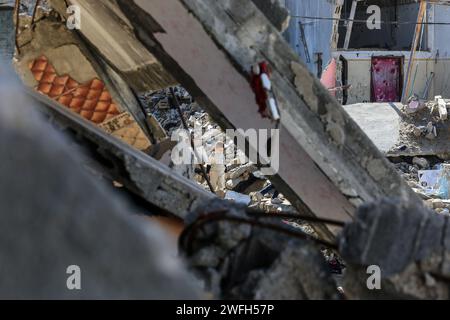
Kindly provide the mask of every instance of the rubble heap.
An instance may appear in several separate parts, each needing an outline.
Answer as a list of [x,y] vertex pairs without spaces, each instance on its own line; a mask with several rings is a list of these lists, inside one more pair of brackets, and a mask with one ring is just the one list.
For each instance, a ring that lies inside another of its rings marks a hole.
[[447,169],[450,164],[450,162],[442,160],[436,157],[424,157],[402,158],[400,157],[392,159],[396,168],[401,175],[407,182],[410,187],[424,200],[427,207],[434,209],[438,214],[450,215],[450,196],[448,192],[448,178]]
[[[258,224],[252,225],[234,222],[228,219],[249,218],[245,205],[236,205],[216,199],[208,203],[203,207],[189,215],[187,219],[188,226],[180,241],[182,254],[186,257],[190,269],[196,273],[198,277],[204,281],[204,287],[214,298],[229,299],[338,299],[339,295],[336,284],[326,263],[318,249],[312,242],[293,237],[289,232],[298,231],[276,219],[272,224],[280,229],[275,231]],[[198,219],[213,217],[220,214],[227,219],[218,219],[212,223],[199,224]],[[267,219],[260,219],[261,223]]]

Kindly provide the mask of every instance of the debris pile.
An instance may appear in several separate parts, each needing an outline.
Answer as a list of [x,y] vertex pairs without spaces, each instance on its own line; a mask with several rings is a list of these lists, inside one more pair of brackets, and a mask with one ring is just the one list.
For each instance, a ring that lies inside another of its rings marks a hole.
[[436,96],[434,101],[425,102],[416,98],[411,98],[407,105],[405,105],[403,110],[410,122],[406,128],[407,132],[417,138],[424,137],[429,140],[434,140],[438,135],[437,130],[437,126],[441,123],[445,122],[448,118],[448,107],[450,107],[450,100],[444,99],[440,96]]
[[[197,154],[203,154],[204,163],[200,164],[207,170],[209,179],[211,175],[211,164],[209,160],[214,156],[215,147],[218,142],[224,142],[225,170],[220,173],[225,182],[219,192],[222,198],[245,204],[252,208],[258,209],[268,212],[296,212],[295,208],[291,204],[283,195],[279,193],[266,177],[261,173],[257,165],[247,160],[241,161],[247,157],[237,148],[233,140],[227,138],[225,132],[211,118],[194,100],[184,88],[177,86],[173,89],[181,104],[180,107],[191,134],[200,129],[202,133],[199,137]],[[172,140],[177,140],[176,132],[183,129],[182,119],[174,106],[173,98],[169,89],[152,92],[142,93],[140,97],[146,108],[147,112],[155,117]],[[205,190],[209,190],[208,184],[197,165],[193,170],[194,174],[191,178],[200,184]],[[313,230],[307,226],[301,226],[307,230]]]
[[[297,230],[280,221],[269,217],[253,220],[245,205],[236,205],[229,202],[224,202],[216,199],[206,204],[198,210],[190,214],[186,220],[189,224],[181,238],[180,249],[187,260],[190,269],[195,272],[200,279],[204,279],[204,287],[214,298],[229,299],[339,299],[339,294],[332,274],[318,248]],[[242,223],[247,220],[252,223]]]
[[445,162],[436,157],[400,157],[391,159],[399,173],[407,182],[410,187],[424,200],[427,207],[434,209],[437,213],[445,215],[450,215],[450,197],[448,185],[449,181],[448,169],[450,165],[450,162],[446,161]]
[[[413,96],[403,108],[402,133],[406,148],[421,150],[421,154],[391,159],[405,182],[359,127],[290,49],[279,31],[286,25],[287,13],[272,6],[275,2],[255,6],[252,1],[218,1],[199,6],[193,0],[155,1],[154,6],[142,1],[76,1],[83,11],[83,28],[75,32],[66,27],[68,1],[51,0],[54,11],[38,10],[34,20],[31,15],[34,8],[25,5],[17,22],[15,67],[34,102],[59,130],[67,133],[73,143],[65,143],[53,137],[49,129],[29,135],[40,122],[26,126],[14,125],[19,117],[0,119],[0,129],[13,157],[4,157],[1,167],[7,180],[0,187],[10,200],[0,214],[5,236],[16,235],[9,223],[24,231],[26,242],[14,242],[20,250],[5,254],[4,260],[24,262],[21,252],[30,250],[29,243],[40,243],[45,263],[54,255],[62,259],[78,258],[96,271],[90,282],[92,293],[108,289],[119,297],[129,292],[116,290],[117,286],[136,290],[134,296],[188,297],[197,296],[190,277],[176,260],[172,269],[167,265],[169,250],[158,242],[166,242],[151,227],[155,242],[133,220],[120,214],[135,212],[110,193],[112,183],[141,211],[176,219],[176,234],[180,233],[179,251],[212,298],[228,299],[342,299],[341,280],[347,297],[356,299],[371,296],[367,291],[367,265],[378,265],[383,268],[382,276],[384,297],[448,298],[448,221],[450,214],[450,162],[424,152],[422,147],[450,144],[450,134],[447,107],[450,101],[438,96],[430,103]],[[250,161],[224,129],[280,131],[280,144],[267,134],[256,143],[249,138],[246,142],[259,156],[276,151],[280,158],[279,169],[269,180],[258,160]],[[117,250],[119,259],[94,261],[89,255],[116,233],[123,235],[113,239],[103,259]],[[16,220],[26,211],[23,221],[33,221],[31,213],[38,225],[57,226],[51,230],[65,230],[72,220],[76,225],[72,233],[47,233],[45,227],[28,229],[35,225]],[[10,175],[17,164],[31,178],[24,183]],[[55,204],[47,200],[65,187],[68,198]],[[13,135],[31,148],[12,152]],[[185,163],[176,161],[181,143],[189,148]],[[265,12],[278,13],[275,29],[257,7]],[[106,265],[112,267],[110,274],[115,280],[101,288],[109,273],[104,271]],[[28,195],[27,189],[48,180],[49,184]],[[105,221],[104,225],[115,232],[94,232]],[[35,164],[21,164],[34,153]],[[401,198],[372,204],[374,199]],[[78,147],[87,153],[77,158]],[[10,262],[7,269],[14,274],[14,265]]]

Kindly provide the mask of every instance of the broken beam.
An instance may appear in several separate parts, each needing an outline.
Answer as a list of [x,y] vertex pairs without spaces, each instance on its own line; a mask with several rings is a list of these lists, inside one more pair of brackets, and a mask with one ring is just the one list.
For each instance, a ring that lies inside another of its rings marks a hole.
[[107,180],[120,182],[126,188],[152,205],[164,211],[184,219],[185,215],[202,203],[215,197],[214,195],[202,189],[195,183],[175,173],[163,164],[117,139],[110,136],[84,119],[49,98],[30,89],[25,89],[28,94],[36,103],[42,112],[48,116],[57,127],[68,133],[73,133],[80,146],[86,150],[90,155],[83,164],[100,173]]
[[420,200],[401,178],[393,167],[342,108],[309,72],[280,34],[252,2],[235,0],[213,1],[187,0],[138,0],[132,1],[118,0],[119,5],[134,27],[138,38],[199,102],[223,128],[262,129],[273,128],[273,124],[259,116],[254,96],[249,84],[248,76],[251,65],[261,61],[269,61],[273,70],[272,84],[280,106],[282,117],[280,128],[280,168],[277,175],[270,177],[278,189],[285,194],[297,208],[304,209],[304,205],[316,216],[346,221],[351,220],[355,207],[364,202],[387,196],[398,197],[420,204]]

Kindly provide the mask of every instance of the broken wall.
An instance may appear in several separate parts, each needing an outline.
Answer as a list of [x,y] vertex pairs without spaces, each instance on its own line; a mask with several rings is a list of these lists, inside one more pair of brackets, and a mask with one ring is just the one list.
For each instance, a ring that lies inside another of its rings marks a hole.
[[[431,83],[427,99],[439,94],[445,97],[450,96],[450,40],[449,25],[436,24],[438,25],[429,24],[428,29],[427,45],[430,49],[427,51],[421,51],[416,53],[415,64],[412,70],[413,88],[412,92],[422,96],[425,90],[427,80],[434,72],[434,77]],[[373,56],[390,56],[403,57],[404,61],[402,68],[403,75],[405,75],[409,61],[410,51],[370,50],[359,50],[339,51],[333,52],[333,56],[337,58],[340,56],[344,57],[348,63],[348,70],[347,79],[351,79],[348,83],[352,85],[348,93],[348,97],[347,104],[351,104],[371,101],[371,60]],[[428,8],[428,21],[431,23],[444,23],[450,21],[450,7],[442,5],[430,5]],[[410,42],[412,43],[413,34],[409,33],[404,35],[410,38]],[[407,21],[415,21],[417,17],[409,17]]]
[[[419,7],[418,3],[400,4],[396,2],[375,0],[370,1],[358,2],[356,9],[349,45],[349,48],[356,49],[369,49],[410,50],[412,41],[410,36],[414,34],[415,25],[410,23],[404,24],[382,23],[380,29],[368,29],[366,20],[374,14],[368,12],[369,7],[373,5],[379,6],[381,10],[381,21],[416,22]],[[338,48],[343,48],[347,29],[348,21],[341,21],[339,28],[339,43]],[[347,0],[343,6],[341,19],[350,19],[351,6],[353,1]],[[426,43],[426,39],[424,35],[424,43]],[[426,44],[422,47],[426,48]]]
[[[403,76],[407,69],[409,61],[409,53],[401,51],[352,51],[350,52],[337,52],[334,54],[336,58],[342,55],[348,61],[348,71],[347,78],[351,87],[348,91],[348,97],[347,104],[351,104],[371,101],[371,65],[372,57],[379,56],[390,56],[403,57],[404,61],[402,65]],[[433,72],[440,73],[439,65],[445,68],[450,68],[446,66],[450,61],[446,60],[440,61],[437,65],[431,54],[426,52],[416,53],[416,58],[412,76],[413,78],[417,68],[417,74],[412,91],[421,96],[426,86],[427,78]],[[429,92],[429,98],[440,93],[439,88],[434,89],[432,85]],[[447,96],[444,91],[443,96]],[[437,83],[435,79],[434,83]]]

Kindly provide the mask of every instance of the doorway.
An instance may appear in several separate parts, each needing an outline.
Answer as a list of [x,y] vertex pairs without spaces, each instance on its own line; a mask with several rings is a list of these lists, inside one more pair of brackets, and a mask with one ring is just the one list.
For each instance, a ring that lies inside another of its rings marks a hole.
[[398,102],[401,100],[402,92],[402,71],[403,57],[372,57],[371,68],[371,102]]

